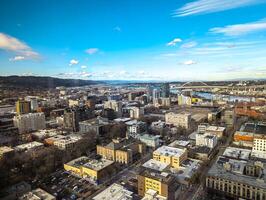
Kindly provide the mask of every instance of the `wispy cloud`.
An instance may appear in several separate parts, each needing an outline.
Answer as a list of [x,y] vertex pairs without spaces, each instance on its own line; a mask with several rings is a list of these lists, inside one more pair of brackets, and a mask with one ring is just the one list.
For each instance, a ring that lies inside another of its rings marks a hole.
[[9,61],[18,61],[25,60],[25,57],[23,56],[16,56],[14,57],[9,59]]
[[198,63],[192,60],[188,60],[186,61],[185,61],[181,64],[186,65],[192,65]]
[[177,42],[178,43],[182,42],[182,41],[180,38],[176,38],[166,44],[166,46],[175,46]]
[[236,8],[248,6],[257,4],[261,3],[265,3],[265,1],[263,0],[198,0],[186,4],[182,7],[176,10],[173,15],[175,17],[180,17],[185,16],[202,14],[211,13],[228,10]]
[[266,19],[254,22],[242,24],[229,25],[224,27],[216,27],[209,30],[212,33],[219,34],[223,34],[227,36],[237,36],[252,33],[266,30]]
[[181,44],[181,48],[192,48],[196,46],[197,46],[197,42],[193,41],[189,42],[188,42],[182,45]]
[[69,66],[77,65],[79,62],[79,61],[75,59],[72,59],[71,61],[70,59]]
[[117,26],[116,27],[115,26],[113,30],[115,31],[120,32],[122,31],[121,27]]
[[13,60],[22,60],[22,56],[23,57],[24,57],[23,59],[35,59],[39,58],[39,54],[37,52],[33,51],[31,47],[30,47],[25,43],[16,38],[3,33],[0,33],[0,49],[2,49],[13,53],[17,55]]
[[88,67],[86,65],[82,65],[81,67],[82,69],[86,69]]
[[100,51],[99,50],[98,48],[88,48],[90,49],[86,49],[85,52],[91,55],[96,53]]

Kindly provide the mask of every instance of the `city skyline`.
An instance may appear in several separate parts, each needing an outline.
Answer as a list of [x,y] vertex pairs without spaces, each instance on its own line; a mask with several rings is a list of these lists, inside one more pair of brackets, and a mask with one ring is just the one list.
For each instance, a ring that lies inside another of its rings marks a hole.
[[171,0],[166,2],[161,0],[155,2],[138,0],[134,1],[108,1],[104,0],[94,1],[27,1],[23,1],[1,1],[0,13],[0,57],[1,75],[25,75],[48,76],[63,78],[76,78],[92,80],[156,80],[171,81],[202,80],[206,81],[244,79],[266,79],[266,17],[266,0],[243,0],[238,2],[210,0],[177,1]]

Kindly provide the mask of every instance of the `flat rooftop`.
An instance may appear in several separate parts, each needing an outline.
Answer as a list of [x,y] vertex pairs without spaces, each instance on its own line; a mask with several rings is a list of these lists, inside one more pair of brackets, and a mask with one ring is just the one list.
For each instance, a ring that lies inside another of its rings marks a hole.
[[113,184],[100,193],[91,199],[96,200],[105,200],[109,199],[122,200],[129,200],[133,199],[133,192],[132,192],[128,190],[122,186],[118,184],[114,183]]
[[83,167],[91,169],[97,171],[99,171],[110,165],[114,163],[115,162],[110,160],[104,159],[95,160],[97,159],[91,159],[87,157],[83,156],[83,157],[78,158],[71,161],[66,164],[75,167]]
[[177,175],[176,175],[179,180],[184,180],[188,178],[191,178],[198,170],[201,164],[201,161],[200,160],[192,159],[188,159],[183,162],[178,170]]
[[214,126],[210,126],[208,127],[207,127],[206,131],[217,131],[221,132],[225,131],[226,128],[224,127]]
[[31,142],[19,145],[14,148],[14,149],[19,151],[22,150],[26,150],[33,149],[35,148],[44,146],[44,144],[36,141],[32,141],[34,142]]
[[1,146],[0,149],[0,155],[6,153],[14,151],[14,149],[10,147],[6,146]]
[[180,146],[185,147],[189,145],[190,143],[190,141],[186,140],[176,140],[170,144],[168,145],[171,147]]
[[[213,164],[213,165],[208,172],[208,176],[217,177],[224,179],[247,184],[254,187],[261,188],[264,190],[266,189],[266,178],[265,174],[266,172],[265,163],[263,163],[263,171],[260,178],[243,174],[244,169],[246,165],[250,164],[254,164],[253,161],[245,161],[241,160],[231,159],[221,156],[219,156],[215,164]],[[229,163],[231,165],[231,169],[230,170],[226,170],[224,166],[225,163]]]
[[251,150],[247,149],[239,148],[231,147],[227,147],[222,155],[226,157],[239,159],[243,160],[247,160],[249,159],[251,154]]
[[184,149],[172,147],[166,146],[161,146],[163,147],[159,147],[155,152],[154,150],[154,153],[159,154],[165,156],[174,156],[178,157],[182,155],[186,150]]
[[160,172],[167,168],[168,166],[168,164],[157,161],[153,159],[151,159],[149,160],[142,165],[143,167],[151,169],[158,171],[160,171]]
[[25,194],[21,197],[18,199],[23,200],[43,200],[41,199],[48,200],[55,200],[56,198],[56,197],[41,189],[42,188],[38,188],[34,190],[32,190],[32,191]]

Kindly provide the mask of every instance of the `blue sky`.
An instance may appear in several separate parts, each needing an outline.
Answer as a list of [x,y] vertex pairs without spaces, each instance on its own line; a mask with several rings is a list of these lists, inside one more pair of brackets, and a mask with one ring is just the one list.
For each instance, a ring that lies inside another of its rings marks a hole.
[[237,1],[227,0],[193,0],[189,1],[181,0],[67,0],[23,0],[1,0],[0,7],[0,63],[1,75],[34,75],[101,80],[105,79],[116,80],[217,80],[259,78],[266,78],[266,0],[241,0]]

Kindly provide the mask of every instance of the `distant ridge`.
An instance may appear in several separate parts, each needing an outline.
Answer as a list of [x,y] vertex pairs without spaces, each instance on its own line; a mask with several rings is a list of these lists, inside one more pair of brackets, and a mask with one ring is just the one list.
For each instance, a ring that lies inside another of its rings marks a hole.
[[50,77],[34,76],[0,76],[0,87],[15,88],[48,88],[46,89],[52,88],[50,89],[61,86],[68,87],[75,87],[89,85],[100,84],[105,82],[99,81],[88,80],[74,79],[63,79]]

